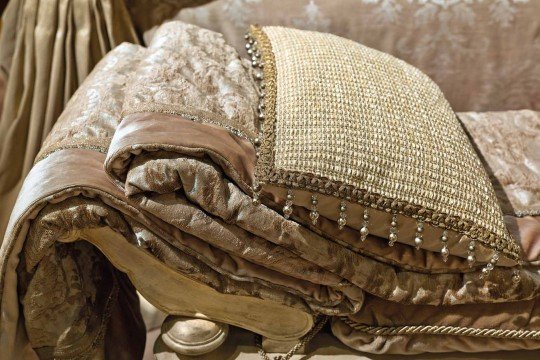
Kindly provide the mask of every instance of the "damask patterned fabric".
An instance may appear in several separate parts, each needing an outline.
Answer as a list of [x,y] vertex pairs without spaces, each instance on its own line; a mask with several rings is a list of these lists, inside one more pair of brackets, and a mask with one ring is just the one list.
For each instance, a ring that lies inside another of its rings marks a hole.
[[[451,257],[447,264],[434,254],[416,252],[409,246],[379,246],[377,240],[358,245],[358,231],[338,231],[335,222],[322,219],[319,228],[309,227],[309,212],[299,209],[292,220],[285,220],[275,203],[254,205],[251,195],[256,154],[252,135],[260,124],[252,117],[258,106],[258,92],[249,61],[241,59],[219,34],[183,23],[172,22],[162,26],[148,48],[123,43],[103,59],[70,101],[48,138],[24,184],[0,250],[0,347],[7,358],[17,358],[27,343],[42,357],[70,358],[77,357],[137,358],[141,348],[116,347],[115,355],[104,355],[111,343],[126,344],[130,332],[115,331],[120,323],[140,337],[137,313],[124,310],[135,306],[133,286],[112,267],[112,263],[128,273],[143,295],[148,288],[166,297],[168,289],[150,288],[158,280],[133,275],[135,269],[144,265],[129,263],[133,254],[143,254],[161,268],[164,276],[171,273],[212,290],[210,298],[231,295],[240,306],[228,307],[230,313],[240,312],[246,299],[287,309],[299,314],[326,314],[362,324],[363,319],[356,317],[372,298],[393,303],[401,309],[437,309],[443,313],[467,305],[479,312],[495,311],[514,302],[538,304],[540,286],[534,246],[529,246],[519,285],[510,281],[512,270],[496,268],[487,280],[479,279],[479,269],[469,269],[463,258]],[[467,337],[473,351],[492,349],[540,348],[540,343],[529,335],[517,341],[504,335],[487,343],[474,336]],[[500,330],[513,325],[506,320],[499,323],[470,319],[471,327]],[[461,338],[445,346],[436,336],[430,346],[419,352],[456,350]],[[110,264],[98,250],[98,240],[118,245]],[[250,329],[256,327],[252,317],[245,316],[234,324]],[[537,320],[520,323],[526,331],[539,331]],[[176,296],[173,301],[188,300],[194,295],[188,292]],[[281,318],[268,326],[282,331]],[[536,305],[529,315],[532,320],[540,317]],[[540,243],[529,230],[528,244]],[[404,352],[401,348],[386,348],[386,352]],[[40,295],[50,287],[51,298]],[[210,311],[202,303],[198,312]],[[211,308],[226,306],[216,301]],[[103,329],[109,332],[103,341]]]
[[412,1],[390,0],[345,0],[335,1],[313,0],[283,0],[277,7],[274,0],[219,0],[203,6],[180,11],[174,18],[223,33],[226,40],[240,50],[244,47],[244,32],[250,24],[287,26],[301,29],[332,33],[393,55],[410,63],[431,77],[440,87],[455,111],[487,111],[521,109],[540,110],[540,47],[538,43],[540,2],[533,0],[500,0],[486,1],[478,0],[462,1],[416,0]]

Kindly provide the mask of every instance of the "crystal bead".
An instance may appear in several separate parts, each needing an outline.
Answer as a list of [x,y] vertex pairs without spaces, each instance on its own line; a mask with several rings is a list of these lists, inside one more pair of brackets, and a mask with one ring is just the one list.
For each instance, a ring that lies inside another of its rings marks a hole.
[[474,254],[470,254],[467,256],[467,260],[468,262],[470,267],[472,267],[476,261],[476,258]]
[[362,237],[366,237],[369,233],[368,228],[365,226],[364,226],[360,229],[360,233]]
[[397,234],[393,233],[390,233],[389,236],[389,241],[388,245],[391,246],[395,245],[394,244],[397,240]]
[[288,205],[285,205],[283,208],[283,212],[286,219],[288,219],[292,213],[292,207]]
[[319,217],[319,213],[318,212],[313,210],[313,211],[310,212],[310,215],[309,215],[313,225],[316,225],[317,221]]
[[346,219],[342,217],[341,216],[338,220],[338,226],[340,230],[343,229],[346,224]]
[[448,247],[444,246],[441,250],[441,252],[443,259],[444,262],[447,262],[449,255],[449,251]]
[[415,245],[417,249],[419,249],[423,242],[423,239],[421,238],[422,237],[416,236],[414,240]]

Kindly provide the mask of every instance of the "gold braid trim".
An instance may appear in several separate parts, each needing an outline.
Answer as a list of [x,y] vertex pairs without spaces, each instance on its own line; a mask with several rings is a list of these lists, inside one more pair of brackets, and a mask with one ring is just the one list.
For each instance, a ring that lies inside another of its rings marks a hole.
[[51,146],[46,147],[41,149],[36,158],[33,165],[44,159],[53,153],[59,151],[67,149],[76,149],[74,148],[92,150],[102,153],[107,153],[112,137],[105,137],[103,138],[84,138],[86,139],[73,138],[65,139]]
[[250,29],[251,36],[257,41],[261,54],[262,61],[264,65],[263,72],[263,79],[265,86],[265,90],[261,97],[265,107],[265,120],[262,126],[262,136],[260,148],[260,154],[256,165],[255,174],[256,178],[263,182],[270,177],[270,175],[274,159],[272,150],[274,146],[275,138],[275,130],[277,87],[277,73],[274,55],[270,41],[259,25],[252,25]]
[[369,334],[380,336],[418,335],[416,334],[437,335],[466,336],[475,337],[505,338],[514,339],[540,339],[540,330],[515,330],[493,329],[489,329],[465,327],[454,326],[432,325],[410,325],[393,327],[391,326],[370,326],[357,323],[347,318],[339,318],[352,328],[356,330]]
[[199,123],[206,124],[215,125],[226,129],[233,134],[249,141],[253,144],[254,135],[249,130],[236,127],[230,125],[230,121],[222,116],[209,111],[207,111],[186,105],[179,106],[170,104],[147,103],[129,106],[122,113],[122,119],[129,115],[132,115],[142,113],[158,113],[177,116]]

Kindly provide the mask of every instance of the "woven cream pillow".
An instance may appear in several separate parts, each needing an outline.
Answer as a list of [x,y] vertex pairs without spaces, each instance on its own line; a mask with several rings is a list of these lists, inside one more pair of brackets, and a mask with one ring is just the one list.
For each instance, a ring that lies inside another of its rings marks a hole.
[[259,152],[254,189],[254,202],[271,198],[282,205],[285,217],[292,216],[294,206],[308,208],[313,227],[323,217],[335,220],[340,230],[346,226],[358,230],[358,242],[365,241],[369,233],[384,239],[391,246],[398,241],[424,250],[440,252],[444,260],[453,255],[468,259],[470,265],[486,263],[482,274],[487,275],[494,265],[513,266],[519,261],[519,248],[508,233],[491,184],[483,167],[459,122],[438,87],[419,70],[389,55],[333,35],[278,27],[254,27],[246,37],[248,52],[252,58],[261,87],[260,115],[262,131],[255,143]]

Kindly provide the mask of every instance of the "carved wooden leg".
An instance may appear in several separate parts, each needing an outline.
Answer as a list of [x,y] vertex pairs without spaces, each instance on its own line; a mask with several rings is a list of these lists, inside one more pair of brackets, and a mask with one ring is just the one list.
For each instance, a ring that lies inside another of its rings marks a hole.
[[208,353],[218,348],[224,342],[228,335],[229,327],[227,324],[219,323],[208,320],[179,316],[173,316],[169,315],[164,321],[161,328],[161,334],[156,341],[154,345],[154,355],[157,360],[176,360],[180,359],[179,355],[200,355]]

